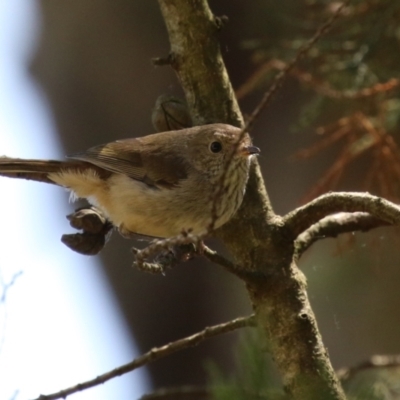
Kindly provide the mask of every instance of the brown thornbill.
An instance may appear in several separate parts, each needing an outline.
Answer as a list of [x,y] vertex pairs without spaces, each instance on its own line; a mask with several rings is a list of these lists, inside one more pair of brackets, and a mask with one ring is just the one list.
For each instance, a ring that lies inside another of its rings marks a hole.
[[[66,161],[38,160],[28,160],[4,157],[0,157],[0,176],[30,179],[59,185],[68,188],[76,198],[85,198],[93,205],[99,208],[106,218],[124,234],[134,233],[157,237],[170,237],[190,228],[195,235],[204,232],[210,224],[214,214],[214,227],[218,228],[229,220],[239,208],[243,198],[247,182],[251,157],[261,151],[252,145],[248,134],[241,135],[241,129],[226,124],[211,124],[174,131],[163,132],[132,139],[125,139],[94,147],[82,153],[73,155]],[[224,184],[219,196],[213,199],[217,186]],[[217,202],[213,211],[213,201]]]

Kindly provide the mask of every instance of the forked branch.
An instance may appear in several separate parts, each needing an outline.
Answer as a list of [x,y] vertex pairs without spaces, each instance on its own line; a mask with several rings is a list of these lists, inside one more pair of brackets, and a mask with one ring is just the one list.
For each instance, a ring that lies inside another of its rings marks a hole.
[[341,212],[365,212],[378,219],[389,224],[400,224],[400,207],[392,202],[368,193],[346,192],[331,192],[317,198],[305,205],[300,207],[284,216],[283,220],[293,238],[296,239],[299,235],[324,218],[330,215]]
[[335,238],[341,234],[359,231],[365,232],[377,227],[390,225],[389,223],[373,216],[369,213],[361,212],[347,213],[341,212],[324,218],[300,234],[296,240],[295,245],[296,258],[299,259],[304,252],[314,243],[319,240],[327,238]]
[[[257,315],[257,319],[270,345],[271,352],[282,375],[283,383],[288,394],[297,399],[328,399],[341,400],[345,398],[323,345],[306,293],[305,281],[293,260],[293,239],[287,237],[281,218],[273,212],[257,162],[251,168],[246,194],[242,206],[231,221],[218,230],[218,237],[222,239],[238,265],[257,278],[246,281],[248,292]],[[172,65],[179,77],[195,124],[222,122],[243,127],[243,120],[221,57],[214,18],[205,0],[158,0],[168,30],[174,61]],[[322,25],[310,41],[299,52],[290,68],[300,59],[329,28],[340,13],[340,8],[335,16]],[[252,122],[272,97],[283,81],[287,69],[265,96],[251,119]],[[349,2],[345,1],[342,8]]]

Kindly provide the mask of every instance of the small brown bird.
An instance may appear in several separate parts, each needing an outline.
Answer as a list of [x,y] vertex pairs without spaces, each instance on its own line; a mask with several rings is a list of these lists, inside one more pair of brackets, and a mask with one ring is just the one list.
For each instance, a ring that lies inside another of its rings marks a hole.
[[260,153],[259,149],[251,145],[250,137],[246,134],[241,143],[237,143],[241,132],[239,128],[223,124],[212,124],[180,130],[158,133],[138,138],[121,140],[91,148],[85,152],[71,156],[69,161],[29,160],[4,157],[0,157],[0,176],[28,179],[56,184],[71,190],[73,198],[85,198],[93,205],[97,206],[111,222],[115,226],[124,234],[134,233],[156,237],[168,237],[176,235],[185,230],[192,229],[195,234],[205,231],[211,221],[213,193],[221,182],[221,176],[227,165],[227,160],[234,151],[225,176],[224,190],[217,202],[215,228],[219,227],[228,221],[238,209],[242,201],[247,183],[251,156]]

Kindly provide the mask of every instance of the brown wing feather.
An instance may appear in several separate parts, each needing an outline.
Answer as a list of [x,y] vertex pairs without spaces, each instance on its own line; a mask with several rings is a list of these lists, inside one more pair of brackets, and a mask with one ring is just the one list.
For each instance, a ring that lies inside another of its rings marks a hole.
[[174,154],[167,150],[168,145],[161,149],[157,140],[156,135],[151,135],[144,138],[129,139],[121,140],[107,144],[93,147],[83,153],[70,156],[71,158],[88,162],[112,172],[123,174],[128,176],[133,179],[141,181],[151,186],[157,186],[172,187],[178,184],[180,180],[186,179],[188,171],[188,166],[183,157],[177,155],[176,148],[174,148]]
[[45,160],[23,159],[4,157],[0,157],[0,176],[18,178],[44,182],[53,184],[56,183],[48,177],[49,173],[58,173],[64,170],[78,170],[83,171],[89,168],[96,170],[99,176],[106,180],[110,174],[110,172],[104,169],[95,167],[95,165],[78,161],[67,161]]

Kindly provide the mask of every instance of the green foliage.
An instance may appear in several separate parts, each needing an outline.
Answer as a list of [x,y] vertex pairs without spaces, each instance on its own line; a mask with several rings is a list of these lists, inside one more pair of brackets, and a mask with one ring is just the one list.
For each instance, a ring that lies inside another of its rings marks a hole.
[[[337,190],[341,181],[345,181],[353,162],[365,162],[367,154],[368,161],[353,185],[353,190],[367,190],[393,201],[400,201],[400,149],[396,142],[400,126],[400,72],[398,55],[400,46],[400,1],[390,0],[352,0],[332,25],[327,33],[321,36],[305,57],[289,72],[290,79],[298,82],[298,87],[306,93],[302,99],[298,121],[292,123],[292,129],[298,132],[316,131],[320,134],[318,142],[295,155],[295,159],[308,159],[334,146],[339,151],[331,166],[321,174],[317,184],[307,192],[301,201],[306,201],[330,190]],[[277,73],[282,70],[296,55],[301,47],[311,39],[322,25],[335,13],[342,2],[322,0],[283,0],[276,2],[270,0],[265,3],[270,11],[265,14],[264,24],[269,27],[269,35],[245,40],[244,47],[250,51],[256,67],[254,72],[238,91],[238,96],[242,98],[256,88],[266,88]]]
[[387,367],[377,367],[379,366],[360,370],[344,383],[344,388],[348,396],[349,400],[400,400],[400,367],[393,366]]
[[[308,105],[305,105],[299,125],[304,127],[304,123],[323,123],[334,115],[343,115],[343,109],[348,116],[354,111],[361,111],[368,115],[378,114],[380,104],[384,99],[398,96],[398,91],[382,91],[379,95],[370,97],[366,96],[352,97],[349,94],[370,88],[379,83],[384,83],[391,79],[400,77],[398,55],[400,44],[400,2],[392,0],[353,0],[342,16],[334,23],[329,33],[321,38],[298,67],[301,71],[309,73],[312,82],[302,79],[296,74],[292,75],[302,83],[302,87],[319,93],[318,97],[312,97]],[[265,37],[248,39],[243,42],[243,47],[252,51],[253,61],[260,66],[272,60],[287,62],[293,58],[300,47],[311,38],[318,28],[335,10],[340,3],[322,0],[283,0],[278,2],[268,1],[269,11],[266,15],[265,26],[276,27],[273,33]],[[314,107],[317,100],[321,95],[335,99],[323,110],[319,106],[310,113],[310,109]],[[272,70],[268,68],[264,77],[271,78]],[[340,96],[341,92],[347,92],[346,96]]]
[[312,125],[317,120],[325,106],[328,101],[329,100],[319,94],[315,94],[308,102],[305,102],[300,109],[298,121],[292,125],[292,130],[295,132],[300,131]]
[[[363,169],[364,177],[357,177],[357,182],[363,185],[362,190],[370,189],[387,198],[400,201],[400,149],[396,142],[400,126],[400,0],[352,0],[342,16],[335,21],[329,33],[323,36],[307,55],[290,73],[291,79],[297,81],[301,89],[307,92],[301,107],[300,116],[294,128],[298,131],[319,126],[320,142],[301,153],[302,158],[308,158],[338,143],[342,146],[333,166],[320,180],[311,197],[332,189],[352,162],[367,154],[369,158]],[[322,24],[335,12],[341,1],[321,0],[268,0],[261,3],[265,11],[258,11],[262,15],[263,35],[245,38],[242,43],[243,48],[250,52],[256,68],[254,73],[239,90],[241,98],[255,89],[266,89],[277,72],[295,57],[300,47],[308,41]],[[215,365],[209,367],[215,400],[284,399],[284,393],[275,387],[272,369],[256,336],[244,336],[239,347],[238,360],[239,367],[234,377],[225,377]],[[400,376],[398,371],[371,368],[345,382],[344,388],[350,400],[400,400]],[[248,7],[261,7],[258,1]],[[253,24],[260,24],[261,18]]]
[[384,115],[385,119],[384,124],[389,132],[393,131],[399,126],[400,120],[400,99],[395,98],[387,101],[385,104],[386,111]]
[[261,335],[254,332],[247,332],[242,336],[237,349],[237,363],[238,367],[234,376],[230,377],[226,377],[215,364],[211,363],[207,365],[213,392],[213,399],[218,400],[250,400],[254,399],[273,400],[283,400],[286,398],[283,393],[276,385],[271,363],[268,359],[265,348],[262,344]]
[[[272,363],[266,355],[267,347],[263,341],[261,334],[256,331],[247,331],[242,335],[237,348],[237,369],[233,376],[227,377],[214,363],[209,362],[207,366],[213,400],[291,400],[277,385],[277,377],[273,369]],[[343,387],[349,400],[400,400],[400,366],[392,365],[385,366],[378,364],[357,368],[347,375],[343,375]]]

